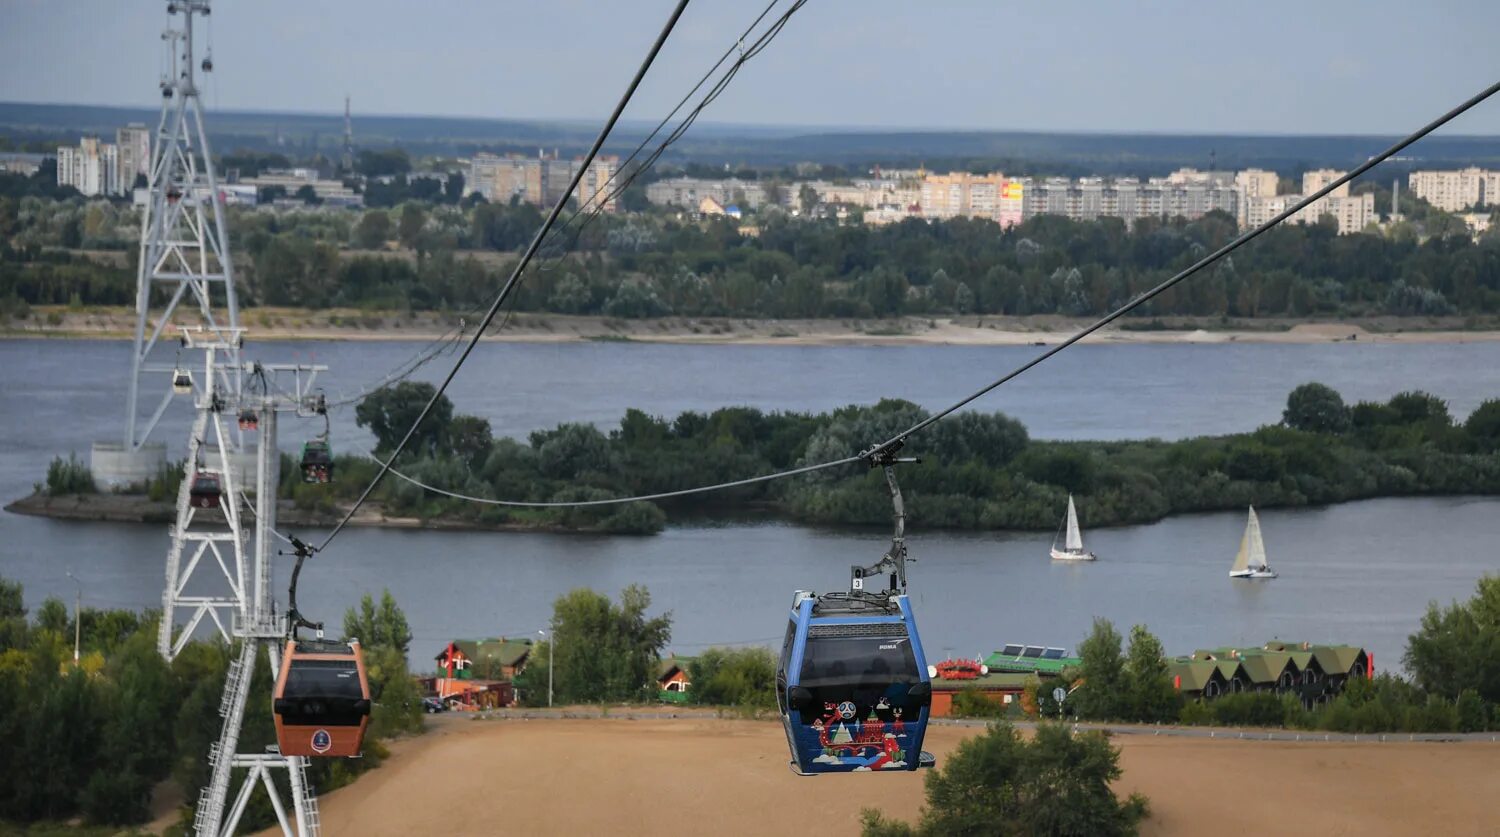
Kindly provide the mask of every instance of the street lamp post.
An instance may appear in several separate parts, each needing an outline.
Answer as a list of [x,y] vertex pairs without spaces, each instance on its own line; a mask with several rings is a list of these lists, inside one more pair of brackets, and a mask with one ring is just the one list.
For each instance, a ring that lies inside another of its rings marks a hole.
[[548,691],[548,707],[552,708],[554,699],[553,682],[554,665],[556,650],[556,645],[555,634],[549,636],[548,632],[543,630],[538,630],[538,635],[549,638]]
[[73,654],[73,660],[76,668],[80,660],[81,620],[81,582],[71,571],[67,571],[66,576],[75,582],[77,589],[75,599],[74,619],[75,623],[75,644]]

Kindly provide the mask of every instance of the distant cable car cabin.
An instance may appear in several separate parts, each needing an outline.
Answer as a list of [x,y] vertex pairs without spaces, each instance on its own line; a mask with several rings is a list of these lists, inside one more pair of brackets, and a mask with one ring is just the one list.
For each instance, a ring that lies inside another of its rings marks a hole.
[[361,648],[358,642],[290,639],[287,643],[275,689],[273,707],[278,744],[282,755],[310,757],[352,757],[359,756],[371,709],[371,699]]
[[258,416],[253,410],[245,409],[238,414],[238,426],[240,430],[247,431],[253,431],[258,429]]
[[[776,675],[776,697],[791,753],[791,768],[801,776],[835,772],[910,770],[935,766],[935,758],[921,750],[929,715],[932,694],[930,677],[905,584],[904,509],[892,466],[897,461],[892,450],[873,457],[872,464],[884,466],[895,509],[896,528],[891,549],[874,567],[852,567],[850,591],[818,595],[800,590],[794,597]],[[875,589],[870,583],[888,576],[888,589]]]
[[220,507],[222,498],[222,489],[220,477],[216,474],[202,471],[197,471],[194,476],[189,488],[190,505],[196,508],[210,509]]
[[307,441],[303,447],[300,461],[304,483],[326,484],[333,482],[334,463],[329,445],[325,437]]
[[193,388],[193,382],[191,374],[188,370],[181,368],[174,369],[172,380],[172,389],[175,394],[188,394],[192,392]]

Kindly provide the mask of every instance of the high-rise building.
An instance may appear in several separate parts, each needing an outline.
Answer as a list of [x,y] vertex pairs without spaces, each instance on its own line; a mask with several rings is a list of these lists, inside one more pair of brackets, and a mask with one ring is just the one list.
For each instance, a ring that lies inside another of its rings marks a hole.
[[149,178],[150,156],[150,132],[144,124],[132,123],[117,130],[116,137],[116,146],[118,150],[118,182],[114,192],[118,194],[129,194],[133,189],[138,176],[145,176]]
[[87,137],[82,139],[77,147],[58,147],[58,185],[72,186],[85,196],[118,194],[118,150],[116,146],[101,142],[95,137]]
[[1407,182],[1413,193],[1439,209],[1449,212],[1458,212],[1482,203],[1489,204],[1500,203],[1500,171],[1489,171],[1472,167],[1459,170],[1431,170],[1411,172]]
[[543,160],[515,154],[503,156],[487,153],[479,153],[472,158],[469,173],[465,183],[467,193],[478,193],[488,202],[507,204],[514,198],[539,206],[543,204]]
[[1003,175],[997,172],[984,175],[977,175],[966,172],[953,172],[945,175],[928,174],[922,181],[920,201],[924,216],[931,218],[976,217],[998,220],[1002,193],[1006,181]]
[[1242,229],[1249,226],[1247,215],[1251,199],[1268,198],[1276,196],[1278,190],[1279,178],[1276,172],[1258,169],[1246,169],[1235,174],[1234,185],[1239,194],[1237,219]]
[[[610,194],[615,185],[610,182],[619,167],[619,157],[612,155],[598,155],[590,164],[579,181],[575,196],[580,211],[600,209],[605,212],[614,212],[616,208],[616,198]],[[581,164],[581,158],[574,163],[573,174],[577,172],[577,166]]]

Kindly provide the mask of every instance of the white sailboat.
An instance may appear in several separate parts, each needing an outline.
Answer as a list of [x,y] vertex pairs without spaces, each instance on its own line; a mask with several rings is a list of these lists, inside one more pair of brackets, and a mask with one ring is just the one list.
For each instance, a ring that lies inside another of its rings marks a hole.
[[1051,559],[1061,561],[1091,561],[1096,560],[1096,556],[1091,552],[1084,550],[1073,496],[1069,495],[1065,527],[1066,532],[1063,549],[1059,549],[1055,538],[1050,551]]
[[1247,525],[1240,546],[1230,573],[1233,578],[1263,579],[1276,578],[1277,574],[1269,568],[1259,522],[1254,508],[1250,506]]

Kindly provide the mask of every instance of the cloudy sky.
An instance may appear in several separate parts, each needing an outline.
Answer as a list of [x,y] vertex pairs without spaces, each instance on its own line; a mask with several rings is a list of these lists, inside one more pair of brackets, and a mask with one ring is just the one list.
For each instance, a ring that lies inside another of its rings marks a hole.
[[[777,41],[741,75],[705,118],[720,122],[798,125],[1212,133],[1397,133],[1416,127],[1500,77],[1500,3],[1495,0],[1413,3],[1408,0],[1304,0],[1022,3],[1011,0],[810,0]],[[358,113],[598,120],[608,110],[672,7],[670,0],[215,0],[211,30],[216,71],[204,94],[210,108],[337,112],[347,91]],[[0,0],[0,101],[156,106],[165,0]],[[661,116],[754,18],[763,0],[694,0],[627,117],[645,119]],[[1449,133],[1500,133],[1499,98],[1452,126]]]

